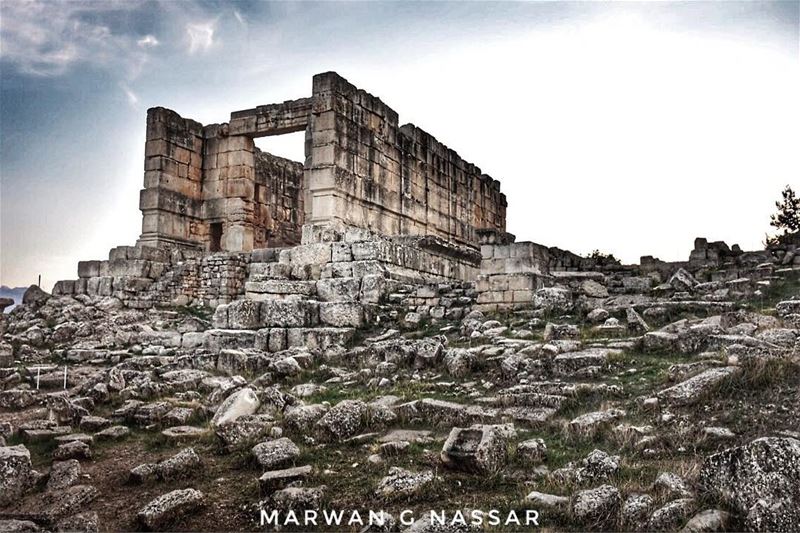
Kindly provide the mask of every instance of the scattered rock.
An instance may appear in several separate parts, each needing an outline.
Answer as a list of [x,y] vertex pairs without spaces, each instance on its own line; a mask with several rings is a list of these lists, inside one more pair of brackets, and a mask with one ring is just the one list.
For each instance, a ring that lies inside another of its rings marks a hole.
[[394,467],[389,470],[389,475],[383,478],[380,482],[376,490],[377,495],[387,500],[411,497],[421,492],[428,485],[433,482],[434,478],[433,472],[429,471],[417,472],[412,472],[399,467]]
[[194,512],[205,504],[205,496],[198,490],[188,488],[171,491],[154,499],[138,512],[137,519],[142,526],[149,530],[160,530],[169,526],[190,513]]
[[300,455],[300,449],[289,439],[284,437],[279,439],[258,444],[252,449],[252,453],[261,467],[268,470],[283,466],[291,462]]
[[453,427],[444,445],[440,455],[443,462],[448,467],[469,472],[488,474],[495,474],[506,464],[507,456],[508,440],[499,427],[490,425],[476,425],[469,428],[463,428]]
[[745,517],[745,525],[749,530],[794,531],[800,530],[800,440],[792,438],[764,437],[755,440],[743,446],[734,447],[706,458],[699,474],[699,483],[712,497],[719,498]]

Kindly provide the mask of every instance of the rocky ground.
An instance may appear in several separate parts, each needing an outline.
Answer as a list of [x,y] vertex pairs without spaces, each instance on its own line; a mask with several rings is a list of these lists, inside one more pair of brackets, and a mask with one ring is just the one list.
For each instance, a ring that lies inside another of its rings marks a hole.
[[[265,354],[208,346],[203,333],[210,329],[210,310],[183,309],[128,310],[112,298],[54,297],[31,290],[25,303],[0,321],[0,485],[0,530],[259,530],[259,510],[347,510],[387,510],[393,518],[382,530],[406,530],[399,513],[409,508],[417,519],[410,531],[481,531],[480,527],[455,523],[443,528],[421,519],[430,510],[464,511],[498,509],[504,521],[513,511],[538,510],[540,528],[509,523],[484,530],[799,530],[800,520],[800,282],[797,271],[786,268],[731,302],[694,293],[696,280],[670,294],[651,294],[626,300],[614,296],[592,310],[578,308],[557,289],[542,289],[539,308],[490,317],[474,311],[459,321],[388,327],[360,332],[356,343],[319,352],[304,349]],[[283,530],[363,530],[359,523],[335,527],[284,526]]]

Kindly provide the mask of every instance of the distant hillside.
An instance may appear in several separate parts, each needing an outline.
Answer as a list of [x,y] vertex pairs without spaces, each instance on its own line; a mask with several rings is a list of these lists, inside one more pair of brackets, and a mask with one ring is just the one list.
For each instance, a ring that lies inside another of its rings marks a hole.
[[27,289],[27,287],[18,287],[12,288],[2,285],[0,288],[0,297],[5,297],[12,298],[15,302],[15,304],[6,308],[5,311],[6,313],[10,311],[15,307],[21,303],[23,295]]

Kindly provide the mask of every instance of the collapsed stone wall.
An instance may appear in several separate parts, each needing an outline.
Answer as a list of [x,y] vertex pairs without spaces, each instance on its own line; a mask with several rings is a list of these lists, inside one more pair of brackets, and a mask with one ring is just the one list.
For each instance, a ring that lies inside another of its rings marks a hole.
[[182,249],[167,250],[141,246],[119,246],[110,251],[108,260],[80,261],[78,267],[78,279],[57,281],[53,289],[53,295],[86,295],[92,297],[113,297],[119,299],[126,307],[144,309],[159,305],[203,305],[212,307],[235,300],[243,294],[250,254],[228,253],[203,254],[197,251]]

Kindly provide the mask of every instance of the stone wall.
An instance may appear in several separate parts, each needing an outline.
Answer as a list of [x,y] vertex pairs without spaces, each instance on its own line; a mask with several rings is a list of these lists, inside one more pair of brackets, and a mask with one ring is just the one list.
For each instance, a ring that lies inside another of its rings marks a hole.
[[78,280],[61,280],[54,285],[53,295],[86,295],[92,297],[102,297],[109,296],[117,298],[125,305],[132,308],[148,308],[158,305],[181,305],[200,304],[212,307],[235,300],[243,295],[250,255],[239,253],[222,253],[208,254],[188,249],[166,250],[162,248],[139,246],[118,246],[109,251],[109,260],[80,261],[78,267]]
[[254,248],[283,247],[300,244],[304,219],[303,192],[303,165],[299,163],[263,152],[256,148],[255,157],[256,184],[255,197],[255,225]]
[[431,235],[462,244],[477,245],[476,229],[487,228],[505,230],[506,199],[499,189],[499,184],[429,134],[410,124],[400,127],[397,113],[379,99],[357,88],[335,73],[325,73],[313,77],[313,110],[310,123],[310,160],[306,175],[306,221],[313,223],[334,222],[372,230],[385,235]]

